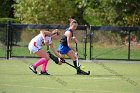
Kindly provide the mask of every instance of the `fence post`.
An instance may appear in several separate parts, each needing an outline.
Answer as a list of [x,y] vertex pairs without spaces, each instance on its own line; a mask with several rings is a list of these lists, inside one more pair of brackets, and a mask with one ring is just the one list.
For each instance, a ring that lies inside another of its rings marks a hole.
[[87,56],[86,52],[87,44],[87,32],[88,28],[85,24],[86,28],[84,39],[85,44],[84,46],[85,48],[84,53],[85,55],[84,54],[84,58],[86,61],[86,56]]
[[91,30],[90,35],[90,61],[92,59],[93,47],[93,32]]
[[90,38],[90,48],[89,46],[90,50],[90,55],[89,53],[90,57],[90,60],[92,60],[93,52],[93,35],[92,26],[90,24],[90,36],[89,34]]
[[9,56],[11,59],[12,53],[12,48],[13,38],[13,34],[12,23],[10,21],[9,34],[9,54],[10,52]]
[[7,41],[6,39],[7,43],[6,53],[7,51],[6,55],[6,59],[9,60],[9,53],[10,49],[9,51],[10,39],[10,29],[11,23],[12,22],[8,21],[7,26]]
[[90,57],[90,61],[91,59],[91,55],[92,57],[91,52],[91,24],[89,28],[90,32],[90,48],[89,46],[90,50],[90,55],[89,53]]
[[130,35],[131,31],[129,29],[129,35],[128,33],[129,37],[129,38],[128,51],[128,60],[130,60],[130,48],[131,40],[131,36]]

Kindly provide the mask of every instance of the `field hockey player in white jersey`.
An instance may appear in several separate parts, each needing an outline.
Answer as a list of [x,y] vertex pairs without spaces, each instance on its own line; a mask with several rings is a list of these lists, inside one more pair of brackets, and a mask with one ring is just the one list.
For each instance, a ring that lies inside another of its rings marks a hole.
[[46,70],[47,65],[50,58],[50,56],[46,51],[42,49],[42,45],[49,46],[49,47],[57,57],[54,58],[55,63],[57,64],[63,60],[62,56],[55,50],[53,45],[52,43],[52,39],[54,40],[58,40],[58,39],[60,36],[60,31],[57,29],[53,30],[52,32],[45,30],[41,30],[40,33],[41,34],[39,34],[33,38],[30,42],[28,46],[28,48],[30,52],[35,54],[39,57],[41,58],[36,62],[33,64],[29,66],[30,70],[36,74],[37,74],[37,69],[36,71],[37,67],[39,67],[41,64],[42,66],[41,70],[39,74],[42,75],[50,75]]

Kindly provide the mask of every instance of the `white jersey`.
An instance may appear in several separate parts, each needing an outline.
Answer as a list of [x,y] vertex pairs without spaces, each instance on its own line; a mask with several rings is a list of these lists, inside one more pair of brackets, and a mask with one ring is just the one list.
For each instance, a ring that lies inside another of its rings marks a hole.
[[[42,44],[44,41],[43,37],[42,36],[40,33],[39,35],[35,36],[30,42],[28,47],[30,51],[31,52],[35,53],[36,52],[42,48]],[[51,44],[52,42],[52,41],[51,37],[47,36],[45,38],[46,40],[45,41],[48,41],[48,44]]]

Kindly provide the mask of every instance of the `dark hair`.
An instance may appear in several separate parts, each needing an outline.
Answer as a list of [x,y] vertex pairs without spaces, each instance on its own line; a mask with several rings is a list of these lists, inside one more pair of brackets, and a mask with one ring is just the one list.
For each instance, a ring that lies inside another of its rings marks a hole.
[[71,18],[70,20],[69,18],[70,24],[71,26],[73,23],[77,23],[77,21],[76,20]]

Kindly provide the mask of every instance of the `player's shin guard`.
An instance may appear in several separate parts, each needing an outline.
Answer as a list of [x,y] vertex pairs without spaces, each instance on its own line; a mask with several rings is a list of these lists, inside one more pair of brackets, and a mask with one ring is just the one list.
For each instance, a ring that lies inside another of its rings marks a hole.
[[74,66],[78,68],[77,70],[77,74],[80,74],[81,73],[80,68],[79,62],[76,60],[74,61],[73,62]]
[[57,64],[59,63],[59,59],[48,51],[47,53],[49,54],[51,59]]
[[80,67],[79,63],[76,59],[75,61],[73,61],[74,66],[76,67]]
[[79,63],[76,59],[75,61],[73,61],[74,66],[76,67],[80,67]]

